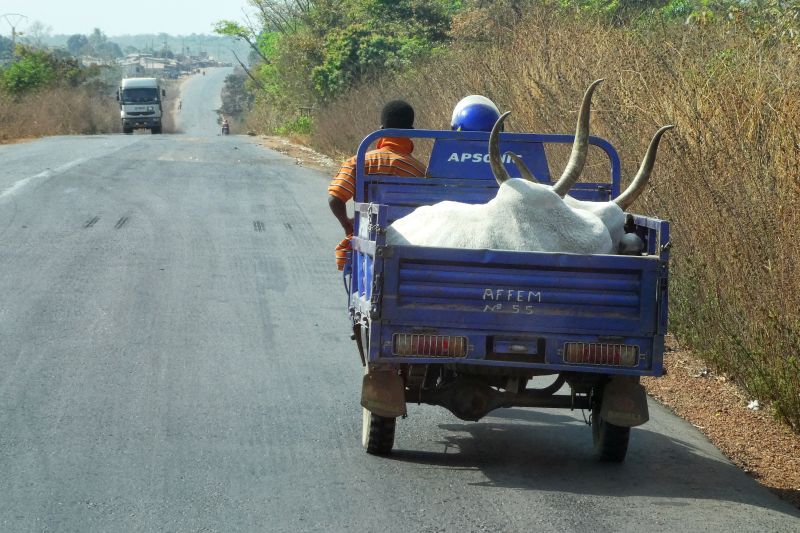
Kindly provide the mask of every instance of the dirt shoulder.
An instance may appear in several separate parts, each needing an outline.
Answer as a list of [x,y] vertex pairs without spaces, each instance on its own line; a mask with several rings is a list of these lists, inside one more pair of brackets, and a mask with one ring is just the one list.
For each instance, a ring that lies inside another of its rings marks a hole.
[[19,144],[33,141],[38,139],[36,137],[11,138],[5,138],[0,134],[0,145],[13,144]]
[[164,81],[164,86],[167,92],[167,96],[163,101],[163,131],[166,133],[180,133],[178,126],[178,115],[181,111],[183,86],[192,76],[186,76],[175,80],[168,80]]
[[[725,376],[717,373],[702,360],[683,348],[673,336],[668,336],[664,363],[668,374],[660,378],[645,378],[643,382],[649,395],[697,428],[737,466],[781,497],[800,508],[800,436],[771,417],[768,405],[755,406],[744,392]],[[266,147],[295,158],[297,164],[332,174],[339,169],[336,161],[309,148],[280,137],[259,137],[261,143]]]
[[335,161],[331,158],[317,152],[312,149],[282,137],[274,136],[259,136],[258,140],[264,146],[295,159],[296,164],[331,174],[331,177],[339,168],[339,162]]

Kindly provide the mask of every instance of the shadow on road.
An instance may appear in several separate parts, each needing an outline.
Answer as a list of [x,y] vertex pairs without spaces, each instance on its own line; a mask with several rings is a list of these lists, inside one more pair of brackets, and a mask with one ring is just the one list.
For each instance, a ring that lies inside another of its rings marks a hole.
[[640,428],[633,429],[627,460],[621,464],[598,463],[592,456],[592,439],[589,427],[569,416],[518,409],[508,409],[493,412],[491,418],[479,423],[440,424],[440,428],[449,434],[439,443],[443,448],[442,452],[396,449],[390,457],[396,461],[463,469],[479,469],[488,480],[474,485],[609,496],[649,496],[663,498],[687,498],[741,502],[800,517],[800,511],[793,511],[789,504],[780,501],[736,467],[688,442]]

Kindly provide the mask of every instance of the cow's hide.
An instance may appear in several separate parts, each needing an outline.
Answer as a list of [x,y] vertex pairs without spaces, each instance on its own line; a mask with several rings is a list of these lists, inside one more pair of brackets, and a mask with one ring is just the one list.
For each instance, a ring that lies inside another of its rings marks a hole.
[[510,179],[501,185],[496,196],[486,204],[474,205],[448,201],[429,206],[421,206],[408,215],[395,221],[387,230],[387,245],[411,245],[456,248],[574,253],[581,254],[614,254],[614,245],[608,227],[599,216],[582,205],[590,202],[582,202],[573,208],[548,186],[519,179]]
[[616,253],[620,241],[624,235],[625,213],[621,207],[613,201],[607,202],[598,202],[577,200],[566,194],[564,201],[570,208],[586,211],[596,216],[601,220],[608,230],[612,243],[612,250]]

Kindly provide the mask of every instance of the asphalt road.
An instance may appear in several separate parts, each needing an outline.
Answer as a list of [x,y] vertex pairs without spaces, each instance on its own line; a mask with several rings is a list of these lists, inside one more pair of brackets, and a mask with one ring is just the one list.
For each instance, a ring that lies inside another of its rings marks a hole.
[[185,134],[210,136],[220,134],[221,128],[217,111],[221,106],[221,100],[220,89],[224,83],[224,78],[233,71],[229,68],[211,68],[205,70],[206,75],[195,75],[181,82],[181,93],[180,97],[183,101],[180,111],[176,109],[175,120],[177,130]]
[[0,531],[152,532],[189,531],[366,532],[579,531],[800,531],[800,514],[733,466],[692,427],[651,403],[652,421],[634,430],[628,460],[622,465],[597,464],[591,457],[591,435],[579,412],[514,409],[498,412],[478,423],[463,423],[441,408],[411,406],[408,419],[399,421],[395,453],[390,459],[367,456],[360,447],[360,363],[348,331],[342,282],[334,268],[333,247],[342,236],[325,203],[328,176],[296,166],[294,160],[259,147],[251,137],[218,135],[213,111],[224,71],[193,79],[184,92],[180,135],[56,137],[0,149]]

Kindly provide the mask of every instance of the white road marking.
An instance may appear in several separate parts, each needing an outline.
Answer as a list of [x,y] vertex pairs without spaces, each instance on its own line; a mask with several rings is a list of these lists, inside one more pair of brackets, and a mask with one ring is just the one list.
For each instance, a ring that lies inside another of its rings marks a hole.
[[64,172],[87,161],[90,158],[80,158],[52,169],[48,169],[35,175],[27,177],[16,182],[12,185],[1,192],[0,193],[0,200],[16,194],[27,185],[33,181],[40,179],[45,179]]

